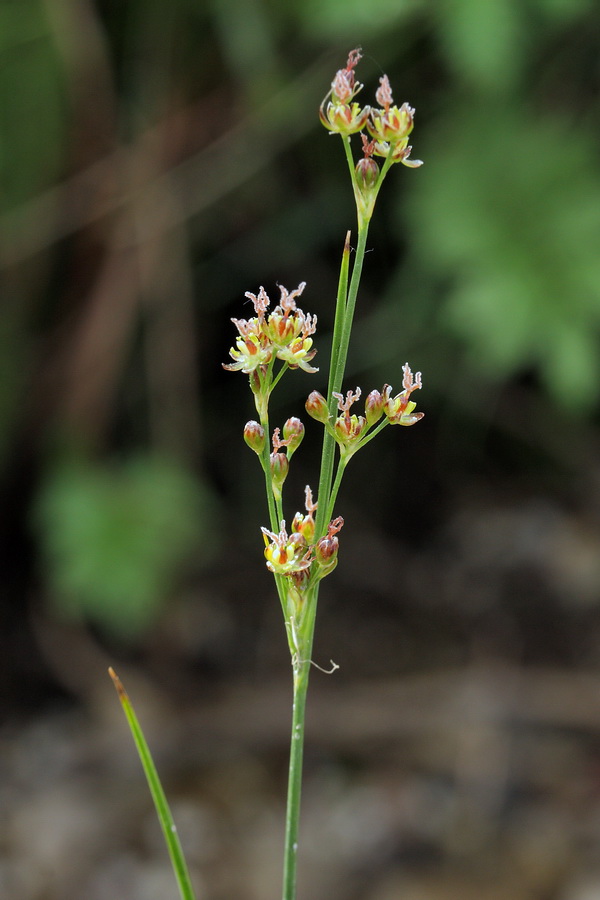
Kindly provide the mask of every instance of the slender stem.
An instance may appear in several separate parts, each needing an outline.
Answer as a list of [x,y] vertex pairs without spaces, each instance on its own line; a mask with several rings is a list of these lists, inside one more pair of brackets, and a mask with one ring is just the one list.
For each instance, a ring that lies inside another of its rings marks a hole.
[[328,522],[332,519],[334,506],[346,466],[350,458],[344,460],[340,459],[338,463],[338,466],[334,483],[330,494],[326,520]]
[[[278,516],[278,511],[276,505],[272,487],[272,479],[270,457],[269,420],[268,414],[266,412],[261,418],[261,425],[265,432],[265,440],[261,457],[261,463],[264,473],[268,508],[271,531],[278,533],[282,516]],[[275,574],[275,580],[278,594],[285,619],[287,613],[285,601],[286,598],[284,580],[282,576]]]
[[265,434],[265,440],[262,452],[261,462],[265,477],[265,482],[270,524],[271,529],[274,533],[279,531],[280,523],[278,517],[272,485],[272,479],[270,455],[270,442],[269,421],[268,414],[261,417],[260,423],[264,430]]
[[347,358],[350,337],[364,258],[368,233],[369,224],[368,222],[359,227],[357,249],[349,289],[342,331],[333,382],[335,392],[341,392],[342,384]]
[[278,373],[273,380],[270,390],[271,393],[289,367],[289,363],[285,362],[280,369]]
[[332,390],[334,389],[333,382],[334,376],[341,339],[341,337],[345,314],[348,289],[348,282],[350,251],[350,240],[351,234],[348,230],[345,240],[340,271],[336,304],[336,308],[329,369],[327,401],[330,404]]
[[389,420],[385,417],[360,443],[360,449],[361,449],[382,431],[386,427],[389,425]]
[[[318,595],[318,582],[307,593],[302,624],[286,619],[293,655],[294,681],[293,708],[287,803],[283,887],[283,900],[296,900],[297,856],[306,704]],[[350,248],[350,232],[346,236],[339,280],[331,354],[327,400],[330,418],[336,416],[337,400],[333,395],[341,391],[347,358],[349,342],[368,235],[369,219],[362,213],[356,189],[355,174],[349,139],[344,139],[344,147],[357,200],[358,218],[358,242],[349,288],[348,283]],[[315,534],[316,539],[325,534],[348,459],[340,459],[333,487],[332,483],[336,444],[331,429],[325,427],[321,461]],[[384,165],[377,186],[378,190],[391,162],[389,158]],[[286,603],[283,597],[284,615]]]
[[[333,516],[334,507],[345,470],[353,454],[339,460],[334,483],[331,489],[327,511],[326,521],[329,522]],[[384,419],[370,434],[362,440],[354,452],[356,452],[367,444],[389,424],[388,420]]]
[[275,499],[276,509],[278,521],[280,522],[284,519],[282,499],[280,497]]
[[298,669],[295,673],[294,682],[293,708],[289,768],[283,879],[283,900],[295,900],[296,895],[298,839],[302,778],[306,700],[309,678],[310,660],[298,661]]
[[[341,323],[338,330],[339,342],[332,350],[332,365],[330,379],[330,391],[328,399],[330,417],[334,417],[337,409],[337,401],[332,395],[340,392],[343,380],[354,313],[366,247],[368,231],[368,222],[359,228],[357,249],[348,294],[344,301],[338,294],[336,314],[336,326],[339,315]],[[316,519],[316,537],[322,536],[326,530],[335,453],[335,440],[326,428],[324,434],[318,495],[319,503]]]

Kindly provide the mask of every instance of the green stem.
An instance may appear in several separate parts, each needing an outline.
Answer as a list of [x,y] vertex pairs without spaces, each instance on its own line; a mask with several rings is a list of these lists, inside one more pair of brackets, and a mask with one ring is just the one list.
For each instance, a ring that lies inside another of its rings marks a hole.
[[[302,624],[287,620],[285,599],[282,600],[287,627],[294,630],[299,624],[298,646],[295,646],[295,637],[289,642],[293,649],[294,687],[284,859],[283,900],[295,900],[296,894],[298,837],[300,808],[306,703],[318,596],[318,583],[306,593],[304,618]],[[346,237],[341,265],[332,342],[327,401],[331,421],[336,415],[337,401],[333,394],[341,392],[353,319],[368,236],[369,220],[362,215],[357,199],[358,219],[358,242],[349,288],[348,283],[350,248],[350,232]],[[333,488],[332,483],[336,443],[330,428],[325,428],[321,460],[315,533],[316,540],[325,534],[348,459],[340,460]],[[349,139],[344,139],[344,146],[352,180],[355,186],[355,173]],[[391,162],[386,159],[377,186],[378,190]]]
[[[267,500],[269,514],[270,528],[273,533],[277,534],[280,529],[280,524],[282,516],[281,511],[277,509],[275,498],[273,493],[270,457],[269,418],[267,413],[261,417],[260,423],[264,430],[265,434],[265,440],[261,457],[261,465],[264,471]],[[286,596],[284,580],[281,575],[275,575],[275,580],[278,594],[285,619],[287,614],[286,605]]]
[[284,373],[289,369],[289,365],[286,361],[280,369],[278,373],[273,380],[270,389],[270,393],[272,393],[275,387],[278,383],[282,377]]
[[333,516],[333,511],[337,496],[345,470],[349,458],[344,460],[340,459],[339,461],[335,479],[330,495],[327,510],[326,522],[329,522]]
[[[330,417],[335,418],[337,407],[337,401],[333,394],[341,392],[354,313],[366,247],[368,232],[368,221],[359,227],[356,255],[346,301],[338,294],[334,335],[337,339],[336,345],[332,347],[332,363],[330,379],[330,390],[328,399]],[[333,436],[325,429],[323,443],[318,493],[319,505],[317,511],[315,531],[317,538],[325,534],[328,520],[327,515],[331,490],[335,452],[335,442]]]
[[283,900],[295,900],[296,895],[298,839],[302,777],[306,701],[309,678],[310,660],[298,661],[294,679],[293,708],[289,767],[283,878]]
[[333,381],[339,350],[347,300],[350,251],[350,240],[351,234],[349,230],[346,235],[343,252],[338,285],[335,316],[330,359],[328,385],[327,402],[330,403],[332,390],[334,390]]
[[265,477],[265,482],[268,508],[269,512],[270,527],[273,532],[278,533],[280,526],[280,522],[278,518],[272,484],[272,479],[270,455],[270,441],[269,420],[268,416],[261,416],[260,423],[264,430],[265,434],[265,440],[261,457],[261,462]]
[[361,449],[383,430],[389,423],[387,419],[383,419],[381,423],[375,427],[371,433],[361,441],[352,454],[345,457],[339,460],[334,483],[331,489],[327,511],[326,522],[328,522],[333,518],[334,507],[345,470],[352,456]]
[[[369,226],[368,221],[359,228],[355,262],[353,267],[340,341],[340,346],[337,358],[333,382],[335,391],[340,393],[347,359],[348,349],[354,314],[363,265]],[[335,398],[332,403],[334,413],[337,406]]]

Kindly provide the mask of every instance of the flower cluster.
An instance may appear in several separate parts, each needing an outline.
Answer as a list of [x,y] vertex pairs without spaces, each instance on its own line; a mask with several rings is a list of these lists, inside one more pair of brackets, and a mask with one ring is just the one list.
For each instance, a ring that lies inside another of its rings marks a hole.
[[285,520],[281,520],[279,533],[275,533],[264,527],[261,528],[265,543],[265,557],[267,561],[267,568],[275,574],[286,576],[295,575],[303,572],[310,568],[312,560],[312,548],[309,547],[306,539],[302,533],[297,531],[288,535]]
[[373,154],[384,157],[412,168],[420,167],[423,161],[410,159],[411,148],[408,144],[408,138],[413,129],[415,109],[405,102],[398,108],[394,103],[388,75],[381,76],[376,98],[379,108],[367,106],[361,107],[355,98],[364,85],[356,82],[354,69],[361,57],[360,49],[354,49],[349,55],[346,67],[337,72],[330,89],[320,106],[320,120],[331,134],[337,133],[346,138],[366,128],[372,139],[371,143],[363,136],[364,159],[357,164],[357,174],[371,185],[377,180],[379,169],[372,158]]
[[[408,140],[414,126],[414,109],[407,103],[395,105],[388,77],[382,76],[376,95],[377,107],[362,106],[356,99],[363,86],[356,79],[355,69],[362,55],[357,48],[350,53],[345,67],[337,72],[319,111],[322,124],[332,133],[341,135],[347,155],[357,205],[359,236],[354,272],[350,280],[350,232],[345,241],[334,329],[334,350],[338,358],[331,373],[328,398],[313,390],[304,405],[310,416],[323,424],[325,430],[318,503],[307,485],[305,492],[305,512],[296,512],[287,531],[282,492],[289,472],[291,458],[303,440],[305,429],[300,419],[291,416],[281,429],[270,425],[269,404],[272,391],[287,368],[313,373],[318,371],[311,363],[316,353],[312,337],[316,331],[317,317],[306,313],[296,305],[306,286],[303,281],[291,292],[281,285],[279,303],[270,312],[271,300],[262,286],[257,294],[245,293],[255,309],[251,319],[232,319],[238,333],[224,369],[247,373],[259,416],[244,425],[244,441],[257,455],[265,476],[270,527],[262,527],[266,565],[274,575],[282,604],[294,668],[299,671],[306,651],[310,651],[317,583],[337,566],[342,517],[332,517],[345,468],[352,456],[389,424],[414,425],[424,414],[416,411],[412,393],[422,386],[420,371],[413,375],[407,362],[403,367],[402,391],[394,396],[390,384],[367,394],[361,414],[352,411],[363,396],[360,387],[342,394],[343,372],[338,370],[340,360],[346,357],[358,282],[353,275],[360,270],[366,247],[366,231],[382,181],[394,162],[417,168],[422,162],[410,159]],[[350,144],[352,134],[360,134],[363,158],[355,165]],[[283,363],[275,372],[275,361]]]
[[365,127],[370,111],[368,106],[361,108],[359,103],[355,102],[354,98],[364,86],[356,82],[354,69],[361,57],[360,49],[355,49],[349,53],[346,68],[337,71],[330,90],[322,102],[319,113],[322,124],[328,129],[331,134],[338,133],[346,137],[360,131]]
[[329,524],[325,535],[313,543],[315,534],[314,514],[317,508],[317,503],[313,502],[312,492],[308,484],[305,489],[305,502],[306,514],[296,513],[292,521],[291,534],[287,533],[285,520],[281,520],[279,533],[273,532],[264,527],[261,528],[265,543],[265,555],[267,568],[276,575],[291,577],[297,587],[304,587],[308,583],[311,568],[314,562],[313,576],[318,581],[332,571],[337,564],[339,541],[336,535],[342,528],[344,521],[342,517],[338,517]]
[[271,531],[267,528],[261,528],[265,544],[265,557],[269,571],[276,575],[282,575],[292,579],[296,588],[302,588],[306,586],[311,576],[311,568],[314,562],[313,574],[316,581],[333,571],[337,564],[339,545],[337,534],[342,528],[344,521],[340,515],[329,523],[326,534],[314,543],[315,529],[314,514],[318,506],[313,501],[311,488],[307,485],[305,489],[305,497],[306,515],[297,512],[293,519],[291,534],[287,533],[285,519],[282,519],[278,532]]
[[406,426],[412,425],[424,417],[424,412],[414,413],[416,402],[409,400],[412,392],[422,387],[421,373],[417,372],[414,377],[407,362],[403,367],[403,391],[394,397],[391,397],[392,388],[388,385],[384,385],[383,396],[383,411],[391,425],[398,424]]
[[415,110],[406,102],[399,108],[394,104],[388,76],[384,75],[380,80],[380,86],[376,93],[376,98],[381,107],[380,109],[371,109],[369,119],[367,123],[367,129],[375,143],[372,151],[377,155],[384,157],[389,157],[395,162],[400,162],[413,169],[422,165],[422,160],[413,160],[409,158],[412,147],[408,145],[408,138],[414,127],[414,116]]
[[271,301],[262,286],[257,296],[249,292],[244,295],[252,301],[256,315],[250,319],[232,319],[239,333],[235,346],[229,350],[234,363],[224,364],[224,368],[230,371],[241,371],[250,375],[261,367],[269,365],[274,358],[282,360],[291,368],[300,368],[307,372],[313,373],[319,370],[309,364],[316,354],[311,336],[316,330],[317,318],[303,312],[296,304],[296,299],[302,294],[306,282],[302,282],[296,290],[289,292],[285,287],[280,286],[280,302],[269,315],[265,314]]
[[358,386],[355,392],[348,391],[345,397],[340,393],[334,392],[339,414],[332,425],[326,400],[319,392],[313,391],[307,399],[305,407],[310,416],[324,424],[335,439],[339,447],[342,459],[347,460],[374,435],[372,429],[385,415],[385,421],[379,425],[379,429],[387,424],[413,425],[425,415],[421,412],[415,413],[416,402],[409,400],[412,392],[422,387],[421,373],[417,372],[414,378],[409,364],[405,363],[403,367],[403,390],[395,396],[391,397],[392,389],[390,385],[384,385],[382,391],[374,390],[370,392],[365,401],[364,415],[350,414],[351,406],[361,398],[361,390]]

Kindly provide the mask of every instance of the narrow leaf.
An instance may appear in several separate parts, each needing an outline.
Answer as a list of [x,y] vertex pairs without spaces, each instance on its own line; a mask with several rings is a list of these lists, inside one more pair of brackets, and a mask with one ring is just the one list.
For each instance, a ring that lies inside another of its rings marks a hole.
[[135,743],[148,783],[169,853],[182,900],[195,900],[195,896],[192,888],[190,876],[174,821],[148,746],[130,700],[119,678],[111,667],[108,671],[114,683]]

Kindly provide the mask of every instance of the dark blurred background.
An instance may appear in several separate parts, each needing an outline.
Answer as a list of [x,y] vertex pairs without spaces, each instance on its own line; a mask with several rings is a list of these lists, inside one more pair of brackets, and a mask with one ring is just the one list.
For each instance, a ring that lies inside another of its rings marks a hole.
[[[310,390],[323,389],[339,262],[345,231],[354,227],[353,201],[341,143],[318,124],[317,107],[351,48],[362,45],[363,102],[371,102],[380,76],[388,72],[397,100],[417,108],[413,156],[425,160],[422,170],[393,169],[384,187],[371,231],[346,387],[400,387],[404,361],[424,373],[418,401],[427,418],[413,429],[388,429],[352,462],[335,511],[346,519],[338,569],[322,588],[314,661],[341,665],[331,678],[314,671],[310,698],[300,895],[315,900],[600,900],[600,160],[600,9],[593,0],[128,0],[3,0],[0,9],[1,314],[0,319],[0,705],[0,896],[17,900],[161,900],[177,896],[143,778],[105,668],[112,663],[126,683],[158,758],[201,898],[263,900],[279,893],[290,692],[289,658],[278,604],[262,558],[259,526],[267,520],[260,470],[240,435],[254,411],[246,377],[221,370],[236,333],[229,318],[249,316],[245,292],[308,283],[301,306],[319,316],[317,375],[287,375],[274,399],[274,425],[300,413]],[[316,485],[320,426],[310,420],[287,484],[288,518],[302,505],[304,483]]]

